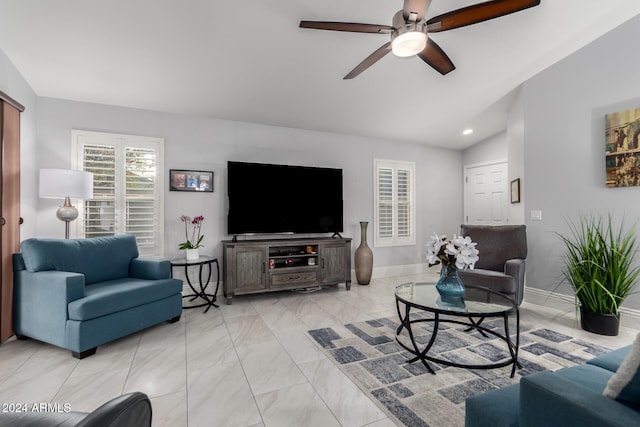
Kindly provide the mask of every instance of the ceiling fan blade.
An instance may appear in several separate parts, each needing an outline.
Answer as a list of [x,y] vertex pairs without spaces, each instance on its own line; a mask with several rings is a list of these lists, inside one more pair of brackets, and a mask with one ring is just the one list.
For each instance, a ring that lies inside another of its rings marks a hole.
[[431,1],[432,0],[404,0],[403,12],[403,16],[406,21],[410,17],[412,13],[415,14],[416,19],[414,20],[417,22],[422,20],[425,18],[426,12]]
[[339,31],[365,33],[378,33],[389,34],[393,31],[393,27],[385,25],[353,23],[337,22],[315,21],[301,21],[298,27],[303,28]]
[[367,69],[372,65],[382,58],[391,51],[391,42],[388,42],[379,48],[366,58],[342,79],[353,79]]
[[431,38],[428,38],[426,47],[422,51],[417,54],[421,59],[437,71],[443,75],[445,75],[455,69],[454,64],[438,44],[434,42]]
[[459,9],[432,18],[427,21],[427,31],[431,33],[449,30],[465,26],[474,24],[503,16],[536,6],[540,4],[540,0],[493,0],[480,3]]

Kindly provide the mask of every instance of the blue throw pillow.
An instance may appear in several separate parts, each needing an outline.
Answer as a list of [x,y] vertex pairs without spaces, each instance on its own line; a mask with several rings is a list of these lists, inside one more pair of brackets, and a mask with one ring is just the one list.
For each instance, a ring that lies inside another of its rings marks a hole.
[[634,404],[640,404],[640,332],[636,338],[629,352],[613,376],[609,380],[603,394],[609,398]]

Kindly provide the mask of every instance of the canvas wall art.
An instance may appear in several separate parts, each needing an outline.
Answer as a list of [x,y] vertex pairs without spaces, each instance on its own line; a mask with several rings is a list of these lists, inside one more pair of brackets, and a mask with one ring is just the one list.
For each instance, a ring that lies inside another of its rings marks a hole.
[[606,124],[605,126],[606,136],[606,187],[617,187],[640,186],[640,107],[632,109],[613,113],[605,115]]

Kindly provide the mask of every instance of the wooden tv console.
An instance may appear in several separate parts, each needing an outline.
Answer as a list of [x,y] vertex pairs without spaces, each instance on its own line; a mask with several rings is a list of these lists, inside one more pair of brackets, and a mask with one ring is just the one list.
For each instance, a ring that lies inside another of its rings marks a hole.
[[351,238],[329,238],[322,238],[228,241],[223,241],[224,294],[226,298],[227,304],[231,304],[234,295],[251,294],[313,287],[321,285],[335,285],[344,282],[348,291],[351,286]]

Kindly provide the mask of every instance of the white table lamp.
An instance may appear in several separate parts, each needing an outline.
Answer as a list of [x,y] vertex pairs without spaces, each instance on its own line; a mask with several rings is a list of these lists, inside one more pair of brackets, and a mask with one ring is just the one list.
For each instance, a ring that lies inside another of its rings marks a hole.
[[69,223],[78,217],[78,211],[70,202],[70,198],[85,199],[91,199],[93,196],[93,174],[85,171],[60,169],[41,169],[39,180],[39,196],[42,198],[64,198],[64,204],[58,208],[56,215],[59,219],[65,222],[65,238],[69,239]]

